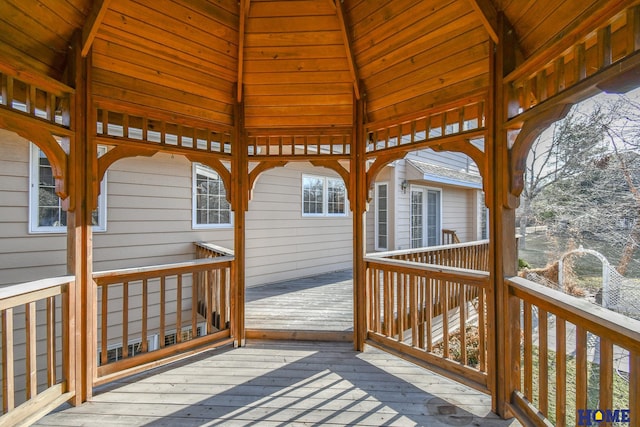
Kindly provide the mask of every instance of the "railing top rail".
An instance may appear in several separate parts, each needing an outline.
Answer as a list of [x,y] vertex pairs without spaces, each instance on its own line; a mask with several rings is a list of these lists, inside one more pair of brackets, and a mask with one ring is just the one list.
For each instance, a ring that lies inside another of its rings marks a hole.
[[439,279],[451,279],[453,278],[481,284],[488,284],[489,273],[484,271],[444,266],[432,264],[428,264],[410,261],[385,258],[366,255],[363,260],[369,263],[394,267],[408,273],[415,273],[419,274],[428,273],[434,278]]
[[398,256],[411,254],[416,253],[436,252],[441,250],[445,250],[462,248],[485,245],[489,243],[489,240],[482,240],[470,242],[435,246],[402,250],[389,251],[383,252],[368,253],[367,257],[383,258],[387,258],[393,256]]
[[47,278],[38,280],[19,284],[12,285],[0,288],[0,301],[18,296],[40,291],[51,288],[71,283],[75,281],[75,276],[59,276],[61,277]]
[[230,249],[210,243],[206,242],[193,242],[196,246],[216,252],[220,253],[227,256],[234,256],[234,250]]
[[190,261],[167,264],[132,268],[120,269],[98,272],[94,272],[93,278],[99,286],[127,281],[142,280],[146,278],[179,274],[183,273],[204,271],[215,265],[221,265],[229,266],[234,259],[232,256],[223,256],[215,258],[206,258]]
[[559,315],[571,323],[581,326],[594,333],[612,340],[615,344],[640,353],[640,321],[625,316],[593,304],[589,302],[530,281],[519,277],[510,277],[508,281],[514,295],[522,299],[533,297],[537,306],[547,312]]

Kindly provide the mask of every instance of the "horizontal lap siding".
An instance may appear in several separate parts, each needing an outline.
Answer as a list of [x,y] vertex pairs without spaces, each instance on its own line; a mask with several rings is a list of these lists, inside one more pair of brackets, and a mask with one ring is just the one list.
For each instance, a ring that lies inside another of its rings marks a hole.
[[[194,259],[194,241],[207,241],[233,249],[233,228],[193,230],[191,209],[192,164],[183,157],[159,154],[149,158],[131,158],[118,161],[107,170],[107,232],[94,232],[94,271],[153,265]],[[251,285],[314,274],[321,272],[350,268],[352,260],[352,232],[351,217],[302,218],[301,185],[303,172],[318,175],[337,176],[334,172],[304,164],[292,164],[284,168],[278,168],[265,172],[259,177],[247,215],[247,283]],[[64,234],[28,234],[28,203],[29,143],[9,132],[2,132],[0,140],[0,162],[8,167],[0,169],[0,284],[4,285],[66,274],[66,238]]]
[[192,164],[182,156],[160,154],[149,158],[131,158],[118,161],[107,171],[107,191],[108,195],[107,233],[94,233],[94,267],[96,271],[190,260],[194,258],[194,241],[209,241],[225,247],[233,248],[233,228],[197,230],[192,229]]
[[247,286],[313,275],[322,272],[351,268],[352,260],[352,216],[336,217],[302,217],[301,185],[303,173],[321,176],[337,176],[334,172],[321,168],[313,168],[307,164],[291,163],[285,167],[270,170],[259,176],[249,205],[246,228],[247,238]]
[[66,271],[66,236],[62,234],[28,234],[29,227],[28,220],[29,198],[28,192],[29,184],[29,142],[13,133],[0,129],[0,286],[34,280],[41,278],[64,275]]

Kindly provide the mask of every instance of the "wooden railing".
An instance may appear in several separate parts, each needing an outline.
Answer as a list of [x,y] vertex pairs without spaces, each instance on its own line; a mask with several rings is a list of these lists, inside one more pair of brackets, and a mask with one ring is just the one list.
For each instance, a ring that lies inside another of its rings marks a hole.
[[[510,405],[513,412],[525,424],[546,425],[550,422],[556,425],[610,425],[614,421],[633,426],[640,426],[640,322],[590,303],[520,278],[512,278],[507,281],[509,300],[508,310],[510,335],[507,339],[507,350],[511,356],[513,369],[506,377],[510,384]],[[596,423],[601,415],[603,423]]]
[[488,391],[487,358],[487,345],[489,341],[487,324],[488,312],[487,302],[490,298],[489,276],[486,272],[424,264],[417,262],[368,255],[365,259],[366,270],[367,318],[367,342],[403,357],[408,357],[458,381],[484,391]]
[[442,229],[442,244],[445,245],[453,244],[457,244],[461,243],[461,242],[455,230],[447,229]]
[[206,242],[196,242],[194,243],[196,254],[196,259],[207,258],[214,258],[224,256],[234,256],[234,251],[230,249],[210,243]]
[[489,271],[489,241],[487,240],[473,242],[449,245],[444,245],[431,247],[375,253],[368,255],[374,257],[410,261],[425,264],[429,264],[474,270]]
[[75,332],[70,329],[72,322],[69,300],[70,290],[73,286],[74,277],[62,277],[42,280],[6,287],[0,289],[0,310],[2,334],[1,350],[2,356],[2,407],[4,415],[0,416],[0,425],[29,424],[74,396],[74,386],[72,365],[75,354],[71,338]]
[[[170,361],[179,354],[191,351],[199,347],[230,342],[229,318],[230,320],[231,268],[233,257],[221,256],[214,259],[205,259],[173,264],[94,273],[94,279],[98,288],[98,357],[95,384],[105,383],[117,377],[143,369],[151,363],[158,364]],[[199,312],[198,302],[201,297],[205,303],[205,307],[216,307],[216,312],[209,310]]]

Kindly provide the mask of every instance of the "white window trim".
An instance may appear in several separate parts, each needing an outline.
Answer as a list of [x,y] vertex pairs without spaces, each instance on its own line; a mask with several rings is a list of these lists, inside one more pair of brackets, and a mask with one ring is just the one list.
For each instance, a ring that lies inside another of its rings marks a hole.
[[[30,234],[66,234],[67,230],[67,226],[41,226],[37,225],[39,205],[39,178],[39,163],[39,155],[40,149],[35,143],[30,143],[29,172],[29,198],[28,221]],[[100,184],[100,193],[98,197],[98,225],[92,226],[93,232],[107,232],[107,174],[106,172]],[[105,146],[98,146],[98,157],[106,153],[107,149]]]
[[[374,195],[375,205],[374,226],[375,224],[374,239],[374,249],[377,251],[384,251],[388,250],[389,244],[389,186],[387,181],[382,182],[375,182],[375,190]],[[379,246],[379,207],[378,200],[379,191],[379,187],[383,185],[387,187],[387,219],[386,223],[387,225],[387,246],[383,247]]]
[[[328,217],[347,217],[349,212],[348,197],[346,184],[340,177],[315,175],[309,174],[302,174],[301,181],[301,209],[302,217],[313,217],[317,218]],[[304,213],[304,179],[309,178],[318,179],[323,181],[323,198],[322,213]],[[345,194],[344,213],[328,213],[328,180],[341,181],[345,186]]]
[[[234,221],[234,212],[230,209],[229,223],[213,224],[201,224],[197,223],[197,174],[206,175],[212,178],[221,180],[219,175],[216,171],[212,170],[206,166],[198,163],[193,163],[192,168],[192,229],[228,229],[233,227]],[[227,191],[226,187],[224,191]]]
[[[427,219],[428,199],[427,195],[428,191],[434,191],[439,193],[439,225],[436,233],[436,245],[442,245],[443,213],[443,207],[444,203],[443,196],[443,192],[442,188],[427,186],[415,185],[411,185],[409,189],[409,194],[414,190],[419,190],[424,191],[425,197],[423,197],[423,241],[421,247],[425,247],[426,240],[428,242],[428,223]],[[412,242],[411,217],[411,208],[410,210],[410,218],[409,222],[410,228],[410,247]]]

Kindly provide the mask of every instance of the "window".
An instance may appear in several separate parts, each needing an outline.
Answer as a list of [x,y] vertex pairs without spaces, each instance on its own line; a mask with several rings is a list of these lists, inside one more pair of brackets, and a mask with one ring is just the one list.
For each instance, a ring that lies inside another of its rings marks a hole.
[[346,188],[344,182],[338,178],[323,177],[303,175],[302,180],[302,212],[303,216],[342,216],[346,215]]
[[375,213],[376,217],[375,222],[375,250],[388,250],[388,183],[377,183],[375,195],[376,199],[376,208]]
[[193,204],[192,209],[193,215],[192,222],[193,228],[206,228],[227,227],[231,225],[232,218],[231,207],[226,197],[226,191],[223,182],[215,171],[201,164],[194,164],[193,171]]
[[[62,207],[62,202],[55,190],[55,182],[51,165],[44,152],[36,145],[32,143],[30,147],[30,182],[29,233],[65,233],[67,229],[67,213]],[[106,175],[101,184],[98,199],[98,208],[92,212],[92,223],[94,231],[106,231]],[[98,157],[106,152],[106,147],[98,146]]]
[[411,194],[410,229],[411,248],[417,248],[427,246],[434,246],[440,244],[441,228],[441,194],[440,190],[430,189],[419,187],[411,187]]

